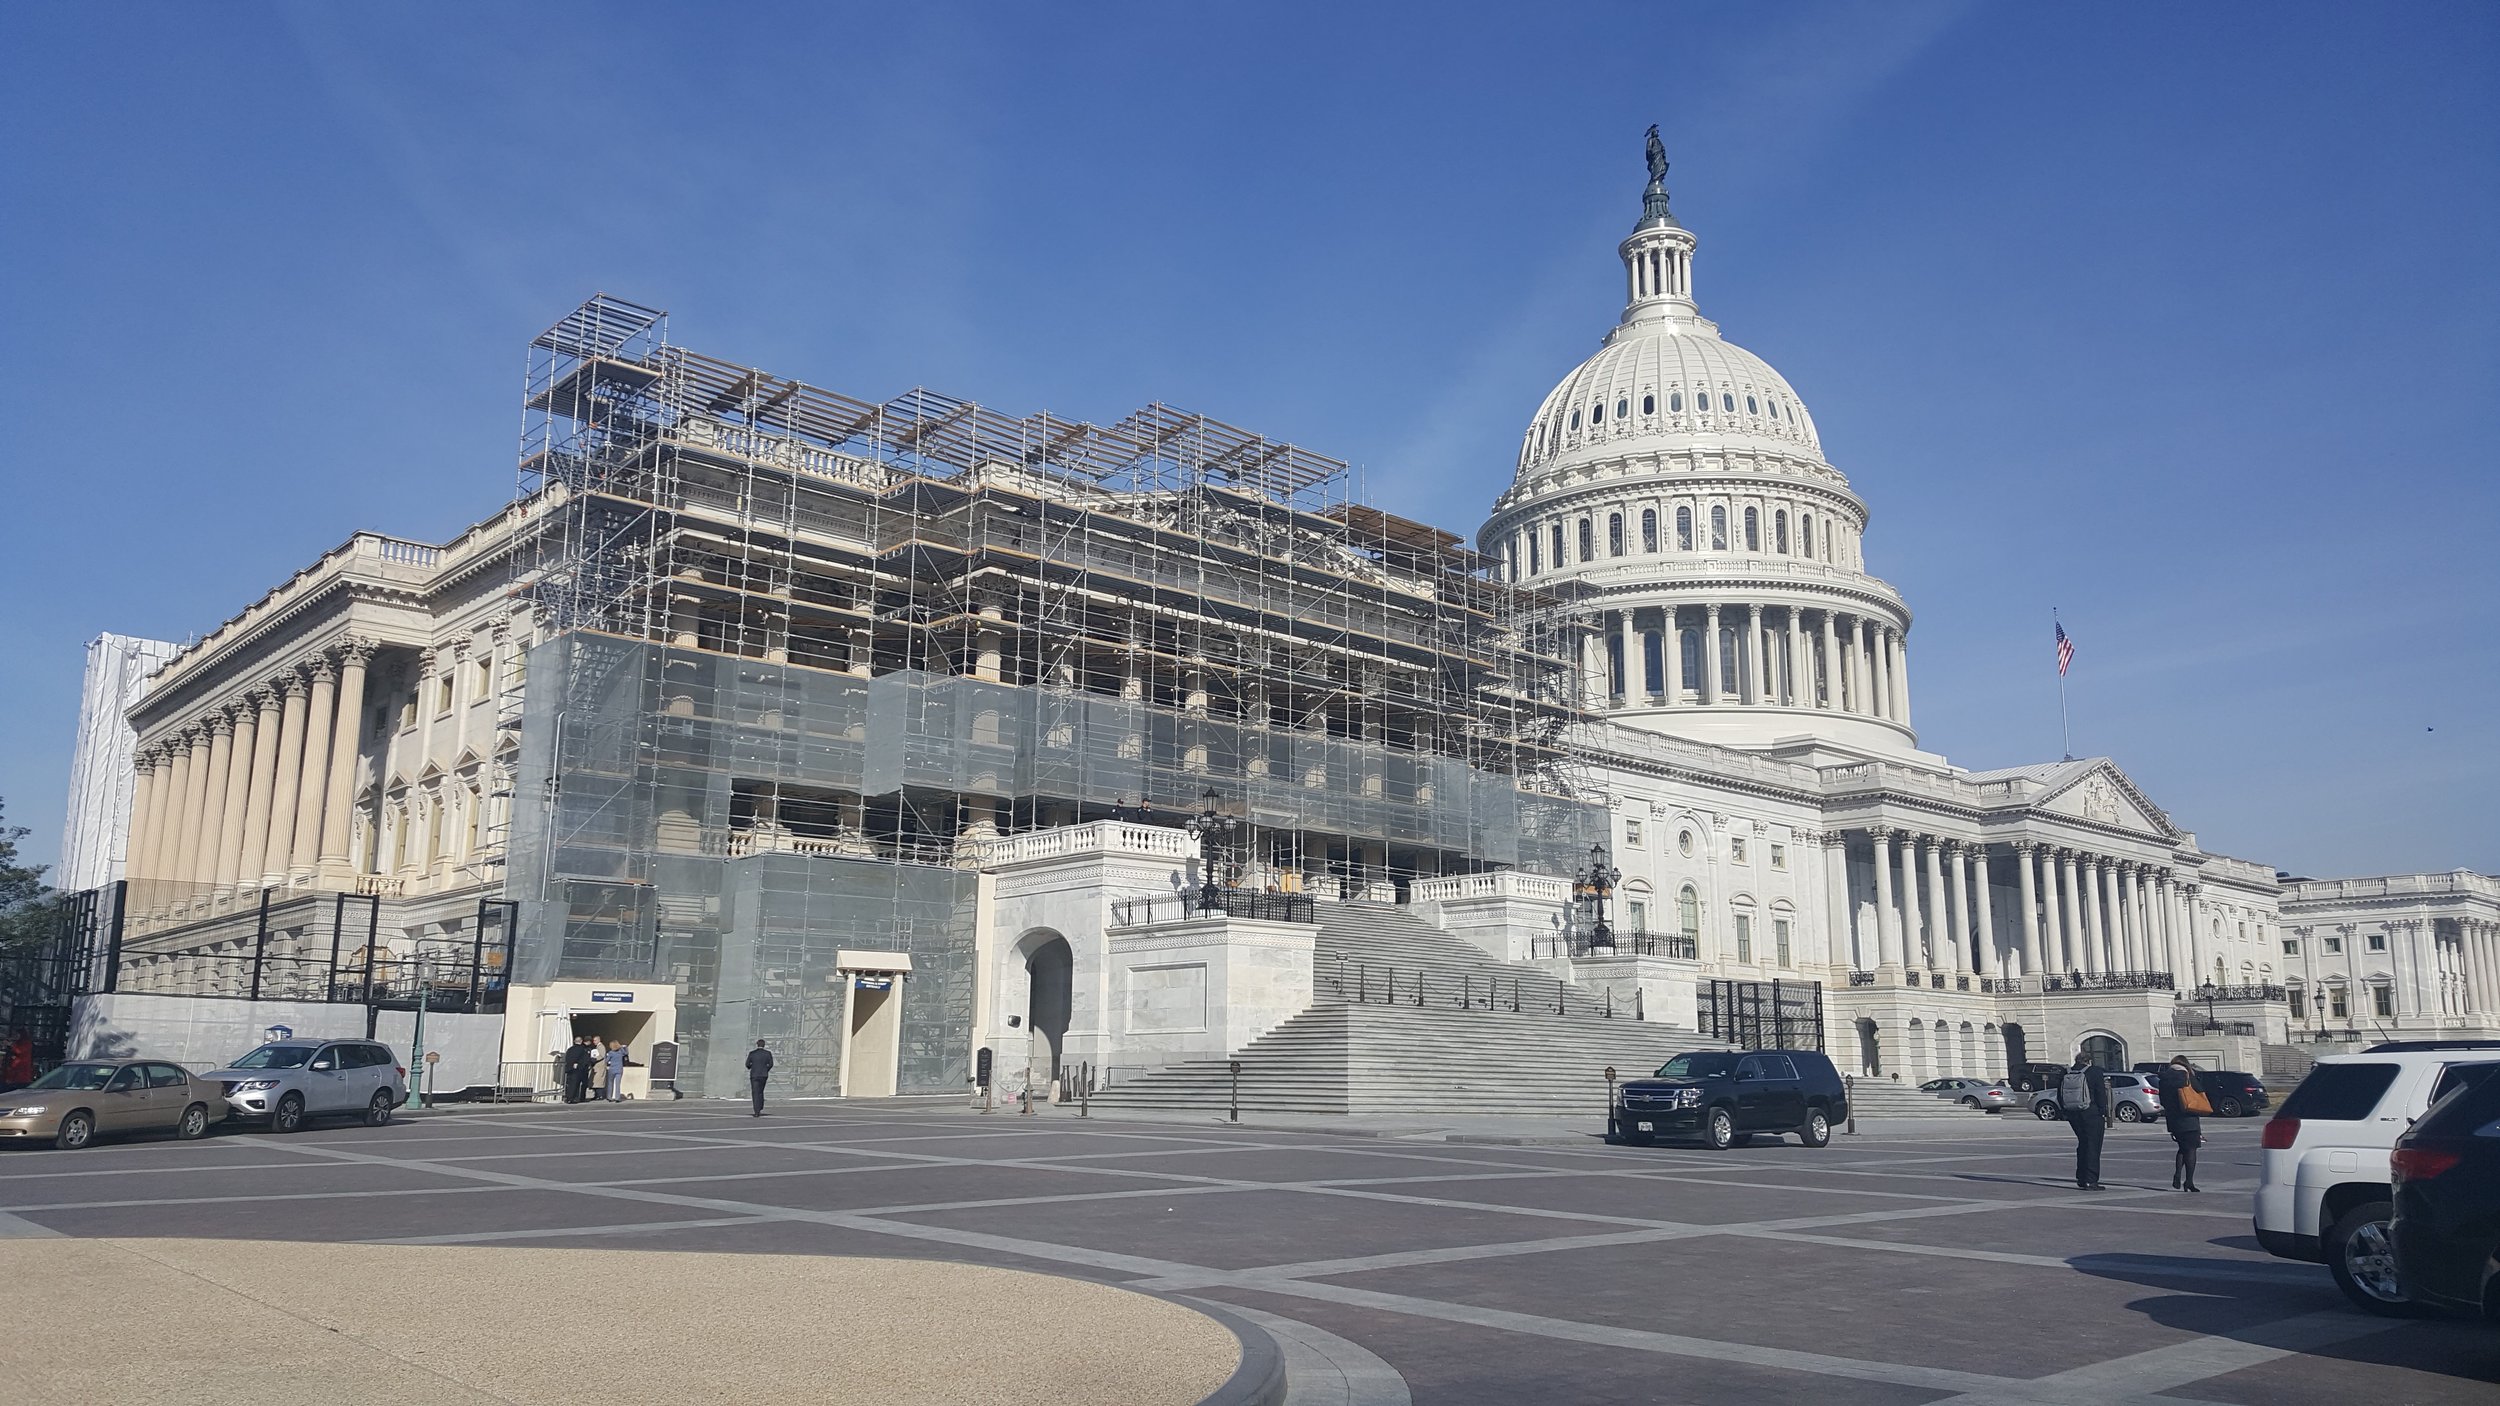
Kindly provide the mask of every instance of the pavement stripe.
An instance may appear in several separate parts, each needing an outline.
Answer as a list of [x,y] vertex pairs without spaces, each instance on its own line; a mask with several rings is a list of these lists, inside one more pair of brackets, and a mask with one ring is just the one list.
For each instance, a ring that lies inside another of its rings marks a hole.
[[642,1222],[592,1226],[579,1226],[378,1238],[357,1243],[408,1245],[442,1245],[484,1243],[529,1239],[611,1235],[732,1226],[779,1223],[782,1218],[750,1215],[655,1222]]

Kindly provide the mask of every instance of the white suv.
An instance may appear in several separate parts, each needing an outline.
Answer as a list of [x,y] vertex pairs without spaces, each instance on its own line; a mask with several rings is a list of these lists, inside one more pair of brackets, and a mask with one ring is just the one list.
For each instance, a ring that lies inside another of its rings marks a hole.
[[2254,1204],[2255,1237],[2275,1256],[2325,1264],[2349,1300],[2374,1314],[2403,1314],[2410,1308],[2397,1287],[2388,1224],[2393,1215],[2389,1156],[2395,1143],[2431,1103],[2451,1089],[2500,1067],[2500,1042],[2390,1042],[2356,1055],[2322,1057],[2264,1127],[2262,1173]]

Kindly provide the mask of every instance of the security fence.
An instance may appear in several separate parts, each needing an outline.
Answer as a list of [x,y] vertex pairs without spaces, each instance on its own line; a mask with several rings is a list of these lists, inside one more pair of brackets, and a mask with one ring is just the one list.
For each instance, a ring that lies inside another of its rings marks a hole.
[[1697,1018],[1704,1034],[1746,1049],[1823,1049],[1824,1029],[1822,989],[1820,982],[1746,981],[1713,978],[1697,990]]

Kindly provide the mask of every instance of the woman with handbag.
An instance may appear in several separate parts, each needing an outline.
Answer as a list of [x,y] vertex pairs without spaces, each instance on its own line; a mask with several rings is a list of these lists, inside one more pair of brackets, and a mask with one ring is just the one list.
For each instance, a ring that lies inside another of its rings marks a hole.
[[2161,1093],[2167,1128],[2176,1145],[2172,1188],[2192,1193],[2201,1191],[2195,1182],[2198,1152],[2202,1142],[2202,1116],[2213,1112],[2211,1103],[2197,1082],[2192,1064],[2184,1055],[2174,1056],[2161,1076]]

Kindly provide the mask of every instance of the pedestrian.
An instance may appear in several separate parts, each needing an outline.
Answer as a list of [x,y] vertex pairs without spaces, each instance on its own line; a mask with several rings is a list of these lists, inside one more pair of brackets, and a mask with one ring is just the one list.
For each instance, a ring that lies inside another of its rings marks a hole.
[[588,1101],[601,1101],[605,1095],[604,1077],[606,1061],[606,1040],[602,1037],[592,1037],[586,1046],[588,1065],[585,1076],[586,1084],[585,1096]]
[[22,1029],[14,1032],[8,1041],[4,1052],[0,1052],[0,1089],[14,1089],[30,1084],[35,1077],[33,1043],[28,1032]]
[[2076,1137],[2076,1183],[2079,1189],[2101,1190],[2101,1155],[2104,1137],[2113,1117],[2108,1083],[2104,1072],[2084,1053],[2078,1052],[2070,1069],[2060,1078],[2058,1107]]
[[763,1039],[758,1039],[753,1050],[748,1053],[746,1061],[750,1082],[753,1111],[752,1116],[763,1117],[766,1085],[774,1065],[774,1057]]
[[606,1057],[606,1097],[610,1102],[623,1101],[623,1076],[627,1061],[628,1051],[624,1042],[612,1042]]
[[2184,1055],[2174,1056],[2161,1075],[2161,1093],[2166,1126],[2176,1146],[2172,1184],[2174,1189],[2192,1193],[2200,1192],[2195,1180],[2199,1147],[2202,1143],[2201,1118],[2213,1108],[2197,1079],[2192,1062]]
[[576,1104],[582,1102],[586,1096],[589,1080],[590,1055],[588,1037],[577,1036],[565,1053],[565,1103]]

